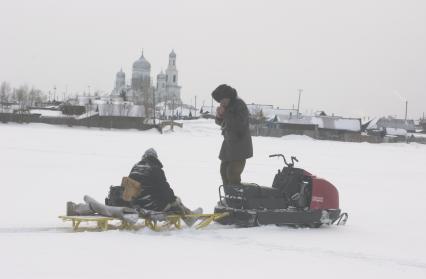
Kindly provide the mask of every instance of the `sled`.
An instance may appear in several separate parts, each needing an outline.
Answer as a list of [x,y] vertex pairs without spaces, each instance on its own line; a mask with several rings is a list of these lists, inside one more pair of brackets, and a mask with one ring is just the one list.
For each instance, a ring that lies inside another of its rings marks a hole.
[[108,228],[108,222],[114,220],[114,218],[107,217],[101,216],[58,216],[64,221],[71,221],[72,223],[72,227],[74,231],[78,231],[82,222],[89,223],[96,223],[97,226],[94,228],[101,230],[107,230]]
[[[107,217],[99,215],[85,216],[60,216],[58,217],[64,221],[70,221],[72,224],[73,231],[103,231],[119,229],[120,230],[138,230],[146,227],[156,232],[173,229],[182,229],[184,220],[185,218],[191,219],[193,218],[197,220],[194,226],[197,229],[201,229],[206,227],[214,221],[218,221],[228,215],[230,213],[224,212],[223,213],[203,214],[173,215],[166,215],[164,219],[158,220],[146,217],[140,217],[138,222],[135,224],[131,224],[123,220],[117,218]],[[95,226],[88,226],[80,227],[81,223],[89,224],[90,223],[95,223]]]

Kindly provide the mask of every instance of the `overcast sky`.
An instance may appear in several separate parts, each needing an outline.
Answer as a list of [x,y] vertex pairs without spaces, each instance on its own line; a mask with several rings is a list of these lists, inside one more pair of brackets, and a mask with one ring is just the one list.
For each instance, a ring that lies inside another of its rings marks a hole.
[[197,96],[198,103],[210,104],[210,93],[219,84],[226,83],[236,88],[240,96],[248,103],[274,104],[285,109],[297,106],[298,88],[302,88],[301,112],[320,110],[346,116],[367,116],[390,115],[404,116],[405,100],[409,101],[409,117],[419,118],[426,109],[426,0],[353,0],[309,0],[281,1],[217,0],[212,1],[190,0],[150,1],[62,0],[0,0],[0,81],[7,81],[16,86],[26,83],[47,91],[56,86],[59,94],[68,88],[68,93],[99,90],[109,93],[113,88],[116,73],[122,66],[129,84],[132,63],[139,58],[143,48],[145,58],[152,64],[151,77],[167,67],[169,51],[175,49],[183,102],[190,103]]

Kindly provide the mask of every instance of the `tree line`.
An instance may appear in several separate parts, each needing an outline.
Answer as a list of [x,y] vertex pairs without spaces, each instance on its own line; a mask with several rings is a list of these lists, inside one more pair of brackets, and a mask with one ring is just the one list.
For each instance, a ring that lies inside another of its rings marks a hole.
[[19,105],[20,110],[25,108],[39,106],[47,101],[47,95],[40,90],[34,87],[30,87],[27,85],[21,85],[17,87],[13,87],[7,82],[3,81],[0,85],[0,103],[2,110],[6,106],[15,105]]

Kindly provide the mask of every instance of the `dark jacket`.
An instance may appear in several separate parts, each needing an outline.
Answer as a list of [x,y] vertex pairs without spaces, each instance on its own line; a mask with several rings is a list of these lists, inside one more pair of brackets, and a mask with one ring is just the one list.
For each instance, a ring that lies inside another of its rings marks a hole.
[[253,157],[253,149],[251,136],[249,128],[249,113],[246,105],[243,100],[235,96],[230,102],[225,111],[223,119],[216,118],[216,124],[221,125],[224,138],[220,152],[219,159],[226,162],[229,161],[238,161]]
[[131,170],[129,177],[141,183],[141,193],[139,197],[132,201],[132,206],[137,206],[141,208],[150,210],[161,211],[166,207],[166,205],[176,200],[174,193],[166,179],[162,163],[157,158],[150,156],[137,163]]

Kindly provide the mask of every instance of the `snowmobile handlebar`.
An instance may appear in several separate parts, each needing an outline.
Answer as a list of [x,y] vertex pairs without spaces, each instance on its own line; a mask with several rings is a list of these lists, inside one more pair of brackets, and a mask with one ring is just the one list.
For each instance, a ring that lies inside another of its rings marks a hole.
[[294,166],[294,162],[299,162],[297,158],[295,156],[291,156],[291,163],[288,163],[284,155],[282,154],[273,154],[268,156],[271,158],[274,157],[282,157],[286,166],[288,167],[292,167]]

